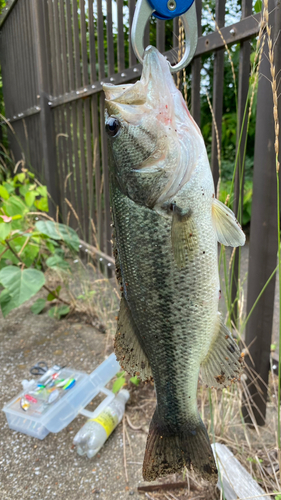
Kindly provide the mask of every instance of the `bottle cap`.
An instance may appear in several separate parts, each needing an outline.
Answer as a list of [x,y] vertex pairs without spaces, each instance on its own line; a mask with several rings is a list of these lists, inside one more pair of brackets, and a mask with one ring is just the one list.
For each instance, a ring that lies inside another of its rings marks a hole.
[[125,403],[129,400],[130,396],[130,395],[129,391],[125,389],[121,389],[117,396],[117,397],[121,396],[121,397],[125,402]]

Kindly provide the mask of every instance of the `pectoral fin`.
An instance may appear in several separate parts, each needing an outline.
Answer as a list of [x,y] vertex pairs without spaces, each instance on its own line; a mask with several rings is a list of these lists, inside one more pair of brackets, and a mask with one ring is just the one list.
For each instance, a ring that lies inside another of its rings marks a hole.
[[122,367],[131,375],[133,376],[137,375],[140,379],[144,381],[152,378],[152,374],[148,359],[141,346],[136,333],[137,329],[133,319],[132,315],[125,298],[121,298],[120,309],[118,319],[117,330],[115,338],[115,352],[117,359]]
[[214,198],[212,208],[213,221],[215,228],[217,236],[218,241],[222,244],[226,246],[230,246],[234,247],[243,246],[245,243],[245,236],[239,223],[235,217],[234,213],[224,204],[218,200]]
[[239,378],[243,367],[243,360],[238,346],[227,327],[223,324],[220,313],[218,315],[217,328],[208,353],[201,365],[201,375],[204,383],[211,387],[222,388],[228,386]]
[[186,260],[188,259],[192,260],[197,241],[195,230],[195,226],[194,221],[192,217],[192,212],[190,209],[186,214],[182,213],[181,209],[174,204],[173,209],[171,231],[171,236],[173,252],[174,258],[177,265],[180,269],[184,268],[186,264]]

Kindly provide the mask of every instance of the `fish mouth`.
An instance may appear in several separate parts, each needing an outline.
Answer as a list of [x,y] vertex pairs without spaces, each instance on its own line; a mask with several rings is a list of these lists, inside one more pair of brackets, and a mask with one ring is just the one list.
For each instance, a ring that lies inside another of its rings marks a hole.
[[176,89],[174,83],[166,58],[153,46],[148,46],[145,50],[144,54],[143,69],[141,79],[134,84],[114,85],[106,83],[102,85],[105,93],[107,108],[110,102],[131,105],[140,106],[148,104],[150,108],[159,108],[159,104],[163,104],[163,100],[166,100],[168,104],[171,104],[171,94],[175,93]]

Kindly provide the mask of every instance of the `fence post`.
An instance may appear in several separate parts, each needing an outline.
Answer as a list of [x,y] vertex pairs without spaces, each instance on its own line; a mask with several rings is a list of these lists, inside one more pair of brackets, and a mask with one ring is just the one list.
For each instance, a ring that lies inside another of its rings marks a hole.
[[[274,148],[274,130],[273,103],[270,69],[268,57],[268,48],[266,39],[260,70],[260,78],[258,86],[255,147],[252,212],[250,239],[248,285],[247,308],[248,315],[259,294],[276,267],[278,242],[277,237],[277,200],[276,177],[276,158]],[[249,348],[250,355],[246,356],[247,370],[247,383],[248,395],[244,398],[243,414],[246,422],[252,423],[251,414],[259,425],[265,424],[268,374],[274,303],[275,279],[274,275],[252,313],[247,324],[246,333],[246,344]],[[277,0],[269,0],[269,25],[273,26],[272,34],[273,46],[281,26],[280,5]],[[276,75],[278,75],[281,67],[281,56],[275,45],[275,61]],[[279,99],[279,110],[281,108]]]
[[50,99],[50,90],[48,76],[48,62],[46,52],[46,46],[48,39],[45,27],[44,13],[46,16],[48,11],[44,12],[44,6],[46,6],[46,0],[32,0],[32,15],[34,42],[36,58],[36,65],[38,84],[38,93],[40,97],[40,117],[42,140],[42,145],[44,168],[44,174],[48,192],[51,198],[49,201],[49,215],[55,218],[57,206],[60,206],[58,183],[58,172],[56,162],[56,148],[54,124],[52,112],[48,103]]

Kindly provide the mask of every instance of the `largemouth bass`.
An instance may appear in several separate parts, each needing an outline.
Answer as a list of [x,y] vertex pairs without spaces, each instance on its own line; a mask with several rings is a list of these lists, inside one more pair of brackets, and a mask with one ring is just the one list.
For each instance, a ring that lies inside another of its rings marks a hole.
[[218,242],[235,247],[244,244],[245,236],[232,211],[216,199],[212,176],[201,132],[189,113],[181,94],[176,88],[166,60],[154,47],[148,47],[145,52],[142,76],[135,84],[118,86],[104,85],[106,100],[105,128],[108,135],[110,155],[110,176],[116,270],[122,294],[115,344],[115,353],[122,366],[132,375],[137,374],[143,381],[153,377],[157,396],[157,405],[150,426],[143,466],[143,478],[149,481],[161,476],[179,471],[185,466],[193,468],[200,476],[213,482],[217,482],[217,471],[207,432],[198,412],[196,396],[200,367],[203,382],[210,387],[226,387],[239,377],[242,360],[238,347],[218,313],[220,288],[218,270]]

